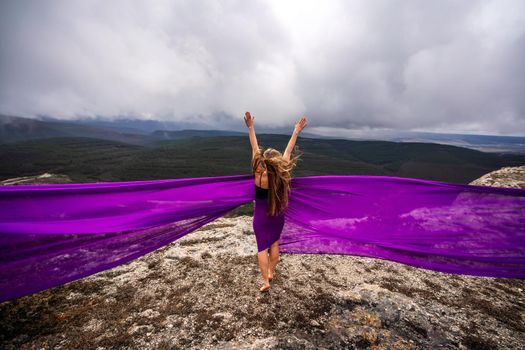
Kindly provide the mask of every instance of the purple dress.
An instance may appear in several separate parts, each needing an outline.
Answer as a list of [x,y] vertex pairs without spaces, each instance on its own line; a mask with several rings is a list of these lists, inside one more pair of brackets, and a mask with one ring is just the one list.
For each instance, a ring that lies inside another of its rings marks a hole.
[[258,250],[260,252],[270,247],[270,245],[279,239],[285,222],[285,217],[284,213],[277,216],[271,216],[267,214],[268,204],[268,190],[255,185],[255,193],[256,191],[253,218],[253,229],[255,234]]

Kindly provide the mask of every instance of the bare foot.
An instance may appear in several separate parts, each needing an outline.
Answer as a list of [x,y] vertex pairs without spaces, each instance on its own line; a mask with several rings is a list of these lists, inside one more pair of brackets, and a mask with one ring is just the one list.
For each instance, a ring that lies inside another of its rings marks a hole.
[[270,285],[269,284],[265,284],[264,286],[260,288],[260,292],[265,292],[269,290],[270,289]]
[[272,281],[273,277],[273,275],[270,271],[268,274],[268,277],[269,281]]

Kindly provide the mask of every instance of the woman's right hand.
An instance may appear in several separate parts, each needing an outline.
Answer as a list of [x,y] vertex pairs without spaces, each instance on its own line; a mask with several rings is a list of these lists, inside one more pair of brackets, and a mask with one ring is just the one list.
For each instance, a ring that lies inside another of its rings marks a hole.
[[253,126],[254,121],[255,117],[252,117],[250,113],[251,112],[246,112],[245,115],[244,119],[246,124],[248,128],[252,126]]
[[304,128],[307,124],[306,116],[305,118],[304,116],[296,123],[295,127],[294,132],[300,133]]

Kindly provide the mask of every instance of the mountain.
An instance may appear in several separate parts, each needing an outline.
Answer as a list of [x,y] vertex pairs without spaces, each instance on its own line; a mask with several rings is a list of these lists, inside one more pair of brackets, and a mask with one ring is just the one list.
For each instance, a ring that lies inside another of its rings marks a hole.
[[[1,115],[0,123],[0,179],[32,175],[43,172],[55,172],[67,174],[75,181],[117,181],[231,175],[250,172],[250,147],[247,132],[220,130],[154,130],[148,133],[130,133],[132,128],[128,125],[115,124],[113,129],[55,120],[39,120]],[[466,183],[486,173],[505,166],[517,166],[525,164],[525,153],[487,152],[445,144],[452,140],[465,142],[482,147],[512,147],[520,149],[523,138],[492,137],[480,135],[424,134],[426,138],[434,137],[435,143],[406,141],[407,133],[400,136],[404,141],[350,140],[325,137],[321,138],[306,133],[300,135],[298,145],[304,153],[294,172],[296,176],[321,175],[375,175],[409,177],[449,182]],[[259,146],[272,147],[284,151],[290,135],[258,132]]]
[[401,131],[377,131],[345,130],[337,133],[337,136],[332,136],[326,135],[322,136],[318,135],[312,135],[312,137],[334,139],[344,139],[361,141],[368,140],[375,140],[399,142],[419,142],[445,144],[468,148],[486,152],[501,153],[510,153],[525,154],[525,137],[517,136],[480,135],[466,134],[437,133],[425,132]]
[[173,127],[175,123],[168,123],[157,121],[120,120],[110,121],[93,119],[66,121],[45,117],[41,120],[4,115],[0,115],[0,143],[11,143],[20,141],[42,139],[57,137],[76,137],[93,138],[137,145],[146,145],[161,140],[176,140],[197,137],[246,135],[246,132],[223,130],[198,130],[194,129],[174,130],[159,129],[163,127]]
[[[199,120],[194,121],[190,120],[173,121],[169,121],[150,119],[138,119],[127,117],[108,118],[100,116],[93,118],[85,118],[68,120],[68,123],[73,123],[79,125],[87,125],[143,134],[149,134],[158,130],[166,130],[170,131],[177,130],[216,130],[218,124],[222,130],[228,130],[232,132],[246,133],[246,129],[243,121],[220,113],[213,116],[215,123],[214,127]],[[293,124],[289,127],[267,127],[263,125],[257,125],[257,131],[262,132],[276,134],[290,134],[293,129]],[[47,116],[39,116],[40,120],[60,122],[62,120]]]
[[[251,172],[251,151],[248,136],[196,136],[201,132],[188,131],[169,135],[177,139],[157,140],[144,145],[137,145],[116,141],[79,137],[62,137],[30,140],[0,145],[0,180],[8,178],[33,175],[45,172],[67,174],[76,182],[109,181],[123,181],[246,174]],[[525,155],[487,153],[460,147],[430,143],[375,141],[354,141],[338,139],[316,139],[299,137],[297,144],[303,153],[294,171],[293,176],[324,175],[375,175],[409,177],[459,183],[467,183],[486,173],[505,166],[517,166],[525,164]],[[286,135],[259,134],[258,139],[260,147],[272,147],[283,151],[289,139]]]
[[[196,122],[148,120],[125,117],[121,118],[111,119],[101,117],[91,118],[85,118],[65,121],[47,116],[40,116],[39,120],[12,116],[0,115],[0,143],[7,143],[32,139],[55,137],[73,136],[97,138],[134,144],[144,145],[161,140],[171,139],[175,140],[195,137],[218,136],[247,135],[243,123],[226,116],[218,116],[217,119],[224,130],[217,130]],[[336,135],[330,135],[320,132],[314,132],[310,129],[302,133],[302,137],[321,139],[341,139],[359,141],[424,142],[451,145],[473,149],[486,152],[501,153],[525,154],[525,137],[511,136],[479,135],[421,132],[389,130],[373,130],[369,131],[345,129],[336,129]],[[278,135],[289,135],[292,127],[269,128],[262,125],[257,125],[257,132]]]
[[[156,120],[136,119],[125,117],[111,119],[100,117],[94,118],[84,118],[72,120],[68,120],[68,123],[80,125],[85,125],[116,130],[120,131],[147,135],[156,130],[175,130],[183,128],[178,123],[172,122],[167,122]],[[39,120],[51,122],[60,122],[62,120],[47,116],[41,116]]]
[[174,131],[162,130],[158,130],[151,133],[151,135],[160,140],[178,140],[191,138],[196,137],[205,137],[228,136],[245,136],[248,134],[245,132],[241,132],[222,130],[193,130],[178,130]]
[[153,136],[108,129],[87,125],[82,125],[69,122],[57,121],[43,121],[27,118],[4,115],[0,115],[0,143],[11,143],[19,141],[42,139],[56,137],[85,137],[109,140],[138,145],[142,145],[156,141]]
[[405,132],[391,139],[392,141],[405,142],[432,142],[436,143],[447,144],[474,149],[486,152],[494,152],[517,153],[525,154],[525,137],[509,136],[483,135],[457,134],[434,133],[424,132]]

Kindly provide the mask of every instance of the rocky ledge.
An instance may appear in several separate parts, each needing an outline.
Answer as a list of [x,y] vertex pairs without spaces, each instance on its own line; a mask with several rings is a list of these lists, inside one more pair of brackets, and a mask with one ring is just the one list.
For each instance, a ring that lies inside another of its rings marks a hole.
[[486,174],[470,183],[472,185],[494,186],[497,187],[521,188],[525,188],[525,166],[521,166],[519,167],[505,167],[495,171]]
[[[126,264],[68,284],[12,301],[0,304],[0,347],[6,349],[111,349],[115,348],[144,349],[384,349],[519,349],[525,344],[525,280],[520,280],[454,275],[425,270],[385,260],[351,256],[282,254],[270,292],[262,294],[257,290],[261,284],[251,217],[223,217],[163,248]],[[523,166],[516,171],[506,168],[500,170],[508,179],[496,183],[498,175],[474,184],[507,185],[523,184]],[[512,173],[521,177],[514,180]]]
[[60,174],[44,173],[44,174],[32,176],[27,176],[7,179],[7,180],[0,181],[0,185],[13,185],[36,184],[53,184],[72,183],[73,181],[69,176]]

